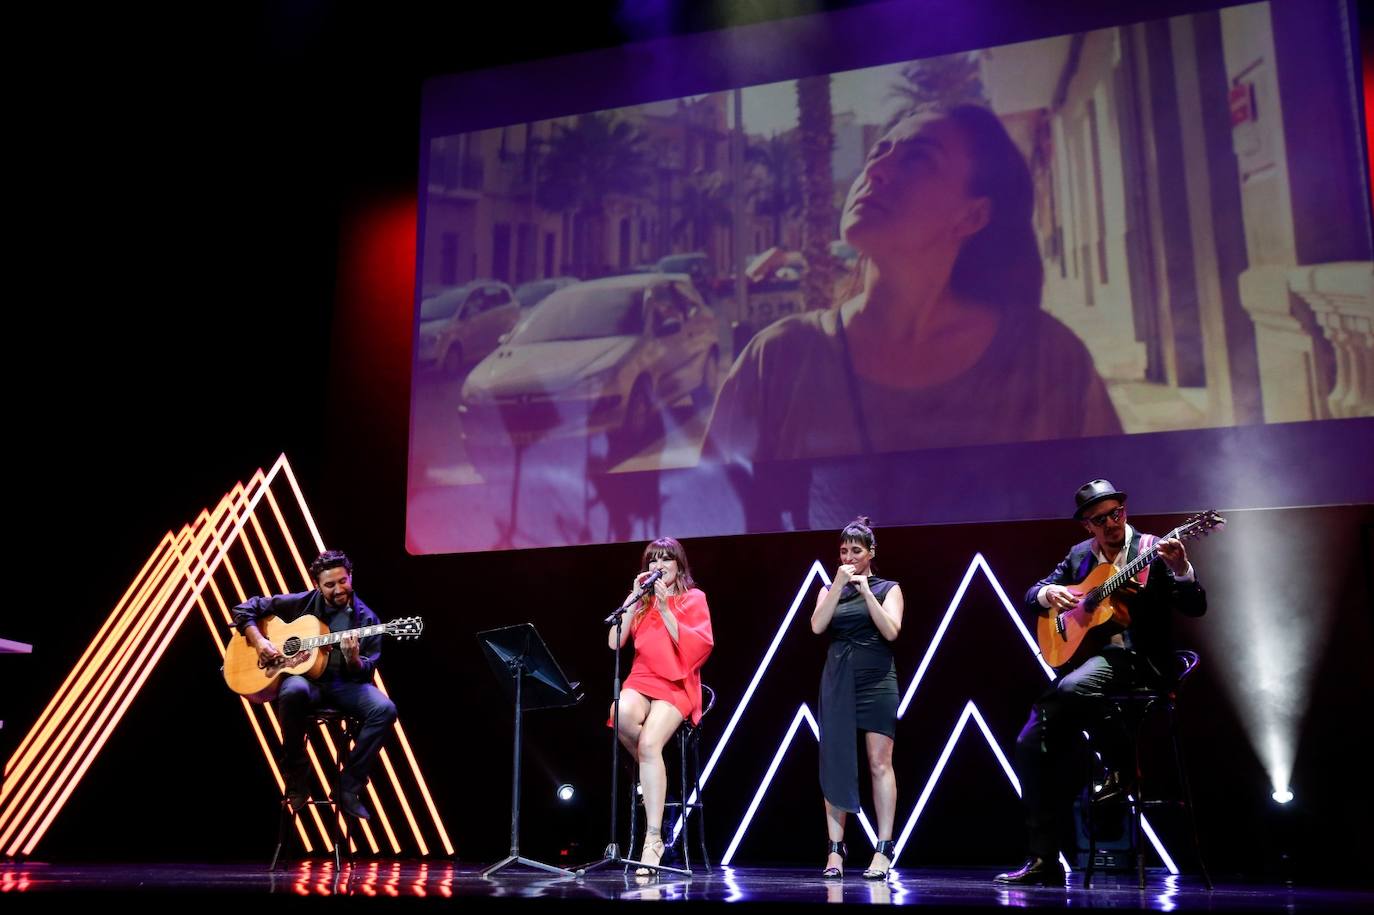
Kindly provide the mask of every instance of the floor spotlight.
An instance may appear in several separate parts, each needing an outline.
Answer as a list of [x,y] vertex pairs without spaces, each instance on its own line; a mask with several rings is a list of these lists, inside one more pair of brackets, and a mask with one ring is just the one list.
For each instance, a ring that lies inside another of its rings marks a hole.
[[557,796],[560,801],[565,802],[569,802],[573,799],[575,792],[574,788],[571,784],[563,783],[557,789]]
[[1286,789],[1272,791],[1271,797],[1277,804],[1286,804],[1292,801],[1294,797],[1293,791]]

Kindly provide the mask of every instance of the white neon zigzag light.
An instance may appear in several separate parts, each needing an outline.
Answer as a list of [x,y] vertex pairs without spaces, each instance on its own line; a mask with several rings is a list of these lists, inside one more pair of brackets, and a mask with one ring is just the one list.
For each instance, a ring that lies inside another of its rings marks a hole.
[[[905,714],[977,570],[981,569],[1034,657],[1050,681],[1055,678],[1053,670],[1043,659],[1038,646],[981,553],[976,553],[952,599],[899,706],[898,718]],[[811,586],[813,578],[819,577],[828,588],[830,580],[819,560],[813,563],[701,774],[700,784],[705,786]],[[1017,795],[1021,797],[1021,787],[1010,764],[974,703],[969,699],[899,837],[895,855],[900,855],[930,797],[957,742],[970,718],[975,721]],[[802,721],[809,723],[813,734],[819,741],[819,728],[807,703],[803,702],[799,707],[721,861],[721,867],[729,865]],[[1143,813],[1141,827],[1170,873],[1176,875],[1179,870]],[[870,841],[876,846],[877,837],[862,809],[858,818]],[[680,815],[673,830],[675,837],[681,832],[683,821]],[[689,804],[697,799],[694,790],[689,797]],[[1068,868],[1068,863],[1061,854],[1061,862]]]

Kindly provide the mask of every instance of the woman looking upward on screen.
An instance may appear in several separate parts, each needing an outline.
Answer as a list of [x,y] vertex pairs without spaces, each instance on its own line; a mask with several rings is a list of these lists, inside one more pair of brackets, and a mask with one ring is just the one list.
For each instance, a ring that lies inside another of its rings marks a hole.
[[979,106],[962,105],[912,116],[898,123],[875,144],[849,193],[841,216],[841,235],[860,252],[857,293],[832,309],[788,317],[761,331],[743,351],[723,384],[706,438],[702,458],[748,465],[761,461],[842,456],[965,445],[1113,434],[1122,428],[1087,349],[1069,329],[1040,309],[1044,271],[1033,225],[1034,192],[1026,161],[996,116]]

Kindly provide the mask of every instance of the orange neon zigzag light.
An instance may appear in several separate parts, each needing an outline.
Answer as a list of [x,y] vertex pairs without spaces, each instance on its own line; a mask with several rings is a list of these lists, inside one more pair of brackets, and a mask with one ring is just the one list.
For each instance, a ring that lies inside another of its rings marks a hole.
[[[0,853],[10,856],[31,854],[94,761],[190,612],[197,607],[222,658],[230,623],[229,607],[251,594],[293,591],[291,580],[309,587],[310,579],[299,543],[318,553],[325,547],[285,455],[281,455],[267,473],[259,470],[176,534],[166,533],[7,763],[0,791]],[[419,855],[429,856],[433,838],[448,856],[454,849],[399,719],[379,756],[386,779],[374,778],[368,789],[377,820],[362,823],[361,841],[377,853],[384,844],[391,853],[402,852],[405,826]],[[256,705],[239,699],[278,788],[285,787],[272,752],[280,745],[281,729],[271,705]],[[323,727],[307,747],[311,767],[322,785],[339,758],[342,737]],[[332,850],[329,825],[312,805],[309,818],[297,818],[296,825],[306,851],[313,852],[315,836],[324,850]],[[309,535],[297,539],[282,506],[294,504]],[[295,500],[278,500],[271,487],[288,487]],[[391,758],[396,747],[404,761],[398,766]],[[349,845],[356,850],[360,837],[349,836]],[[386,689],[379,673],[374,682],[385,693]],[[317,746],[324,746],[329,760],[323,760]],[[409,786],[402,781],[407,772],[414,780]]]

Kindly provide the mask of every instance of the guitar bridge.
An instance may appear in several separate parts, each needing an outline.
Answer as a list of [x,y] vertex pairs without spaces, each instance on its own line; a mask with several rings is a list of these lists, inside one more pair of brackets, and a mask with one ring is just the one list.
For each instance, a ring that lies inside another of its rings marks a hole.
[[1066,627],[1064,621],[1064,615],[1061,613],[1055,615],[1055,629],[1057,634],[1062,638],[1066,637]]

